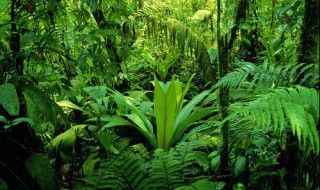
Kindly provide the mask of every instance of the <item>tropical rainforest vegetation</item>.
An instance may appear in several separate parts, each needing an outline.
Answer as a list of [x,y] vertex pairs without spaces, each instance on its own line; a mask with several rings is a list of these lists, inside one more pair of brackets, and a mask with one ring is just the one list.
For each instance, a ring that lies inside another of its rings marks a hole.
[[319,0],[100,0],[0,0],[0,189],[45,189],[119,189],[127,190],[154,189],[183,190],[232,189],[236,190],[251,189],[293,189],[315,190],[319,188]]

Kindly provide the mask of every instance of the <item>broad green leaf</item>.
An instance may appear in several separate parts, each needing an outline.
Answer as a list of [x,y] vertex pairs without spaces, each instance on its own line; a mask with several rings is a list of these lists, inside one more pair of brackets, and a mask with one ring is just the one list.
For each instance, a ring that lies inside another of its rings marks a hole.
[[113,146],[111,142],[111,138],[107,131],[101,131],[98,133],[98,137],[100,141],[100,142],[105,148],[107,150],[112,152],[116,154],[119,154],[119,151]]
[[103,130],[104,130],[108,128],[119,126],[133,126],[133,124],[128,121],[127,120],[117,116],[110,117],[110,120],[107,121],[109,122],[100,129]]
[[98,137],[100,141],[100,142],[105,148],[105,149],[110,151],[111,149],[111,138],[107,131],[101,131],[98,133]]
[[178,106],[177,110],[180,111],[182,109],[183,105],[184,98],[188,91],[191,85],[191,82],[193,78],[194,78],[196,74],[194,73],[189,79],[186,85],[185,86],[185,87],[182,93],[179,101],[178,102]]
[[0,122],[4,123],[8,123],[7,119],[3,116],[1,114],[0,117]]
[[175,121],[177,105],[177,99],[176,88],[180,88],[175,86],[179,83],[175,83],[174,79],[171,81],[167,90],[167,91],[164,90],[161,85],[157,78],[155,76],[155,80],[154,101],[156,118],[157,130],[158,146],[159,148],[163,148],[164,150],[168,150],[170,141],[173,133],[174,121]]
[[74,151],[74,146],[75,144],[78,131],[79,130],[85,127],[85,125],[77,125],[79,126],[75,126],[62,133],[53,139],[51,141],[47,146],[51,151],[56,150],[58,153],[58,151],[62,151],[66,154],[72,154]]
[[[23,88],[23,94],[25,98],[27,106],[27,116],[35,121],[38,121],[41,116],[41,115],[45,116],[50,123],[54,126],[56,126],[57,122],[57,115],[59,115],[64,118],[66,118],[66,117],[63,111],[59,105],[58,105],[52,100],[48,97],[40,90],[34,86],[30,85],[24,85]],[[36,114],[40,112],[42,114]]]
[[32,128],[34,127],[34,123],[32,119],[23,117],[21,118],[19,118],[12,120],[11,124],[5,126],[6,129],[10,127],[15,126],[23,122],[28,123],[31,127]]
[[37,182],[41,188],[41,189],[54,190],[59,188],[56,184],[55,179],[55,174],[51,166],[51,165],[50,161],[46,155],[39,153],[41,154],[37,154],[30,156],[26,162],[26,167],[28,171],[31,175]]
[[240,155],[240,156],[237,157],[234,170],[234,175],[237,177],[244,169],[246,165],[246,160],[245,156]]
[[220,156],[218,152],[219,151],[212,151],[214,152],[210,153],[208,157],[211,158],[211,167],[214,169],[218,167],[220,160]]
[[158,147],[160,147],[164,148],[165,144],[165,138],[164,140],[165,132],[165,120],[166,112],[165,114],[166,109],[165,105],[165,99],[166,95],[164,90],[163,88],[156,77],[155,76],[155,81],[154,96],[155,114],[156,118],[157,134],[158,143]]
[[175,128],[173,136],[170,142],[170,145],[174,145],[181,137],[186,130],[195,122],[211,114],[217,108],[213,107],[209,107],[207,108],[203,108],[192,113],[184,120],[177,126],[175,126]]
[[142,120],[147,128],[149,132],[153,134],[153,128],[151,123],[143,113],[135,106],[123,95],[119,92],[115,90],[113,95],[111,95],[117,103],[118,104],[126,106],[128,108]]
[[144,114],[146,114],[148,111],[154,104],[153,102],[145,101],[144,103],[143,101],[140,105],[140,111]]
[[6,182],[1,178],[0,179],[0,190],[8,190],[8,186]]
[[113,120],[115,116],[103,115],[100,117],[92,117],[86,120],[85,122],[99,122],[97,121],[104,122],[109,122]]
[[174,189],[175,190],[197,190],[197,189],[191,186],[181,186]]
[[140,117],[139,117],[135,114],[127,114],[126,116],[134,123],[138,126],[138,130],[145,134],[148,134],[149,132],[145,125],[145,124]]
[[233,190],[245,190],[246,189],[244,185],[242,183],[239,183],[235,184],[232,186]]
[[87,87],[83,89],[94,99],[97,100],[97,101],[100,105],[102,102],[102,98],[106,97],[107,87],[103,86],[96,86],[92,87]]
[[189,116],[193,109],[205,96],[209,94],[209,91],[204,91],[196,96],[183,108],[182,109],[178,114],[175,123],[175,130],[178,125]]
[[120,92],[116,91],[111,91],[114,93],[110,96],[117,102],[118,106],[122,106],[126,108],[127,109],[131,110],[131,114],[126,114],[125,116],[136,124],[136,128],[145,136],[150,143],[153,148],[157,148],[157,141],[153,131],[153,127],[151,123],[143,112],[142,112],[130,101],[123,95]]
[[83,111],[83,109],[78,106],[70,101],[68,100],[61,100],[63,101],[55,102],[61,107],[67,107],[78,110]]
[[[93,153],[89,155],[85,161],[82,166],[83,171],[83,175],[87,176],[89,174],[94,171],[95,164],[99,162],[100,160],[99,156],[98,158],[98,153]],[[80,172],[81,174],[81,171]]]
[[165,150],[168,150],[169,148],[169,144],[173,134],[174,128],[174,124],[176,116],[177,106],[177,99],[176,88],[180,89],[181,92],[181,87],[176,87],[179,83],[178,84],[173,80],[171,83],[165,96],[165,138],[165,147],[164,145]]
[[13,116],[17,116],[19,114],[20,110],[20,106],[18,96],[14,85],[9,83],[5,84],[0,85],[0,105],[4,106],[3,107],[9,114]]

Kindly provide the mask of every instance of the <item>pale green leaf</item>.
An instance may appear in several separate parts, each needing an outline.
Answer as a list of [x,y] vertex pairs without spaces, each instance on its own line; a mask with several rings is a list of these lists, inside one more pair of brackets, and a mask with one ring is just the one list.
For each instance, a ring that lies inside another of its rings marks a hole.
[[83,109],[75,104],[68,100],[61,100],[63,101],[56,102],[59,106],[63,107],[67,107],[78,110],[83,111]]

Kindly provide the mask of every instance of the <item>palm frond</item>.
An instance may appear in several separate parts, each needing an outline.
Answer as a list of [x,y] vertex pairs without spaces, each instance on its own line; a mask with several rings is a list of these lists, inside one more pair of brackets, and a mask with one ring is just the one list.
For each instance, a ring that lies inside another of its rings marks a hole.
[[290,124],[292,133],[297,136],[299,143],[303,145],[306,149],[308,145],[308,150],[312,150],[318,154],[319,152],[319,135],[317,130],[317,126],[319,121],[319,94],[315,89],[298,86],[290,88],[283,88],[277,89],[270,93],[262,96],[255,100],[248,103],[235,103],[229,108],[234,111],[234,112],[255,123],[260,127],[263,127],[273,125],[275,133],[277,131],[283,132],[287,123]]

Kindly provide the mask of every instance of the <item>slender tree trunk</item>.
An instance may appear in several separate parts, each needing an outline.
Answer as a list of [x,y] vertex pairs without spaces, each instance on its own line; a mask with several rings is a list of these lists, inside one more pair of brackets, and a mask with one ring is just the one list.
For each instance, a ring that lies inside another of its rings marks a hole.
[[[222,78],[228,71],[228,50],[226,40],[227,42],[227,38],[224,39],[221,35],[220,29],[221,7],[221,1],[219,0],[217,2],[217,28],[218,50],[218,64],[219,78]],[[229,153],[228,148],[229,150],[228,135],[229,131],[228,126],[228,122],[225,122],[221,128],[222,136],[222,144],[220,156],[220,162],[219,171],[221,176],[225,176],[224,181],[228,184],[230,172],[229,171]],[[229,105],[229,92],[227,88],[223,87],[221,87],[219,91],[219,99],[220,113],[222,117],[222,119],[226,117],[227,117],[228,113],[227,114],[227,109]],[[227,185],[224,189],[228,189],[231,188]]]
[[[228,73],[229,67],[229,50],[231,50],[234,42],[237,36],[237,31],[241,23],[245,20],[246,16],[246,12],[248,5],[248,0],[241,0],[238,5],[236,15],[235,21],[236,25],[231,29],[231,34],[229,42],[228,34],[223,37],[222,38],[220,29],[221,11],[221,0],[217,0],[217,28],[218,50],[218,65],[219,77],[220,79]],[[229,123],[225,122],[221,127],[222,139],[222,144],[220,158],[220,162],[219,171],[221,176],[225,176],[224,180],[226,183],[225,189],[232,189],[230,181],[231,181],[231,174],[229,166]],[[221,87],[219,90],[219,109],[222,119],[226,118],[228,114],[227,110],[229,106],[229,89],[225,87]]]
[[23,58],[20,51],[20,36],[16,26],[16,15],[15,11],[16,7],[16,0],[12,0],[11,3],[11,14],[10,12],[11,20],[10,18],[11,24],[10,45],[10,49],[12,53],[12,59],[14,64],[15,62],[15,68],[16,72],[18,75],[22,75],[23,73]]

